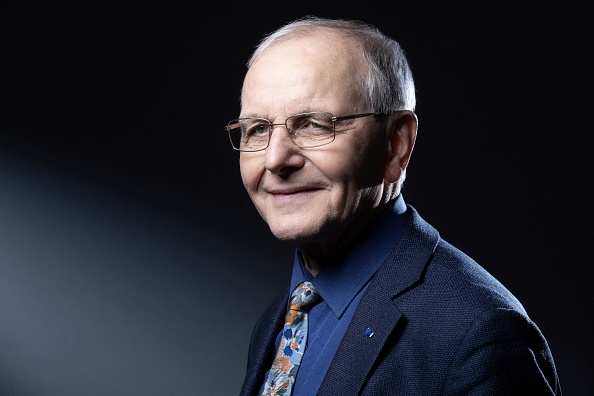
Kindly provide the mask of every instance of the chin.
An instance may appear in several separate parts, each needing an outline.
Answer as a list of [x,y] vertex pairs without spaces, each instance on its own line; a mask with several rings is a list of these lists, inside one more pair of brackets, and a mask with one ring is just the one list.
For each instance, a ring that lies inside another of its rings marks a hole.
[[303,225],[291,224],[280,222],[276,224],[274,223],[269,223],[269,227],[273,235],[278,239],[282,241],[291,242],[309,241],[319,234],[319,227],[313,227],[311,226],[307,227]]
[[291,242],[295,242],[303,239],[303,235],[301,233],[297,232],[294,230],[280,229],[272,227],[270,227],[270,229],[275,238],[276,238],[281,241]]

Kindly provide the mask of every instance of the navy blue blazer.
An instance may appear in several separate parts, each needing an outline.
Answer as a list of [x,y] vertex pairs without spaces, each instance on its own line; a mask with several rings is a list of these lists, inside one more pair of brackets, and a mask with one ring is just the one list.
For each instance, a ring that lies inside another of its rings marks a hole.
[[[518,300],[498,281],[468,256],[442,239],[436,229],[423,220],[412,206],[408,206],[408,224],[401,238],[372,280],[359,305],[322,383],[317,395],[368,395],[373,396],[396,395],[562,395],[552,354],[542,333],[531,320]],[[272,303],[256,323],[250,342],[246,375],[240,396],[256,396],[275,355],[274,345],[277,333],[282,329],[289,290],[287,289]],[[374,330],[372,338],[365,335],[368,328]]]

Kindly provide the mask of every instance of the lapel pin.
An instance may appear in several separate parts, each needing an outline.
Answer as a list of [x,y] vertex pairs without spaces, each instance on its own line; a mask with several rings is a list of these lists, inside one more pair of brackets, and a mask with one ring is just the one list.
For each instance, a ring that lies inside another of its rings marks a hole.
[[373,330],[371,328],[367,328],[365,331],[365,334],[370,338],[372,338],[374,334]]

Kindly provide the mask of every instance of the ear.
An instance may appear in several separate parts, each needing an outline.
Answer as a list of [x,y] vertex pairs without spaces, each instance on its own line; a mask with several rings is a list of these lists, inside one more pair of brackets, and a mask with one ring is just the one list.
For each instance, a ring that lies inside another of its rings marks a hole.
[[390,115],[387,121],[387,143],[388,155],[384,175],[384,180],[389,183],[393,183],[399,180],[401,176],[405,171],[408,165],[416,139],[418,124],[418,120],[416,115],[413,111],[407,110],[403,110]]

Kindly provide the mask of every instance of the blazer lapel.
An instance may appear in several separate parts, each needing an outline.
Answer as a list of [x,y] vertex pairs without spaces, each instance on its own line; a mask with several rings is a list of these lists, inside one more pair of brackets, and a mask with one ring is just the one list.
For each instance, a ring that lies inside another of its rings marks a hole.
[[289,292],[287,288],[273,301],[259,319],[254,328],[251,339],[248,360],[248,365],[244,382],[240,394],[241,396],[258,395],[266,373],[270,369],[275,353],[275,340],[277,335],[281,330],[284,324],[284,319],[286,311]]
[[318,395],[345,395],[358,394],[376,359],[400,318],[402,314],[385,293],[379,301],[374,297],[377,293],[377,285],[372,284],[361,301],[337,351],[319,390]]
[[377,358],[403,315],[394,302],[395,298],[410,289],[421,280],[424,269],[437,245],[439,238],[437,231],[422,219],[414,209],[409,206],[411,213],[410,222],[400,240],[374,277],[360,302],[319,390],[318,395],[354,395],[359,394]]

